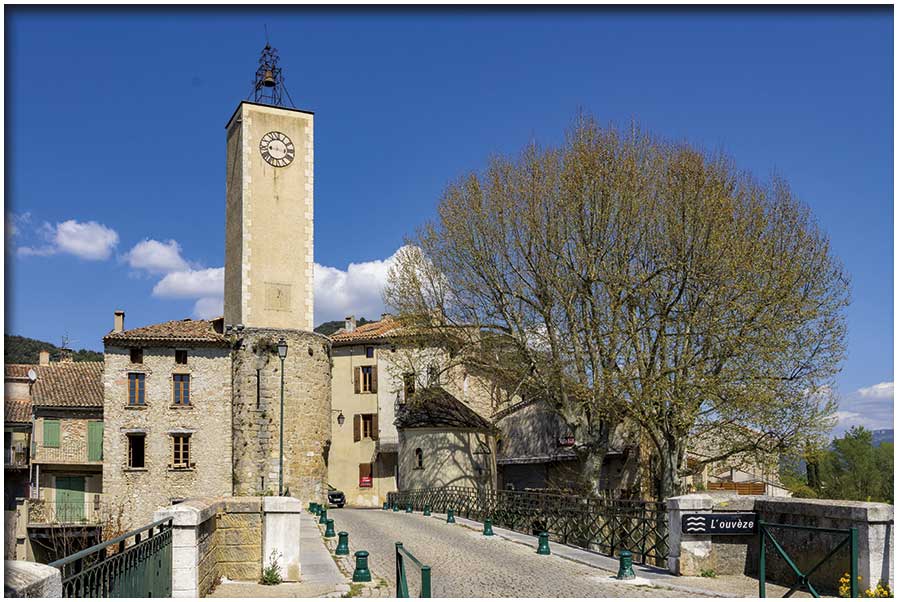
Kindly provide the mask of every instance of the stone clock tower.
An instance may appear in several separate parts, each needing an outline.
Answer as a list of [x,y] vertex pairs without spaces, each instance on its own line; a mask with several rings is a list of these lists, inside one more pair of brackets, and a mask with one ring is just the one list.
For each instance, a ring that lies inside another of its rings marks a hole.
[[[225,331],[232,343],[233,490],[235,495],[277,494],[282,481],[285,492],[303,500],[326,501],[327,456],[330,439],[330,339],[313,332],[313,113],[284,105],[283,78],[276,51],[266,44],[259,62],[252,99],[241,102],[227,124],[225,293],[224,304]],[[283,461],[281,451],[281,386],[283,381]],[[277,343],[286,343],[287,352],[282,365]]]

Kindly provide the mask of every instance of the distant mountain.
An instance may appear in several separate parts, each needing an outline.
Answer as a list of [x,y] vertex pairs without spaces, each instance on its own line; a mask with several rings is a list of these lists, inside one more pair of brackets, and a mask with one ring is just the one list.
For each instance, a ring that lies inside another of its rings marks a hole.
[[880,429],[878,430],[872,430],[872,443],[874,447],[881,445],[883,443],[894,443],[894,429]]
[[[344,320],[337,320],[335,321],[330,321],[322,323],[313,330],[316,332],[328,336],[332,335],[340,329],[344,327]],[[360,326],[372,322],[364,318],[360,318],[355,325]]]
[[[4,363],[9,364],[15,363],[28,364],[37,364],[39,360],[39,351],[44,350],[49,351],[51,359],[59,359],[61,349],[50,343],[22,336],[5,334]],[[80,349],[72,353],[74,361],[103,361],[104,357],[102,353],[85,349]]]

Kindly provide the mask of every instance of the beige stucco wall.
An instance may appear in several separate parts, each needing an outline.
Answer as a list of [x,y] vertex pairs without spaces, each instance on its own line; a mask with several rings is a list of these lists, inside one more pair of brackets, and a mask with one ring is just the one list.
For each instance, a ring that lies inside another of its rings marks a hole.
[[[226,191],[225,323],[268,328],[313,329],[313,163],[313,114],[305,112],[243,102],[228,125]],[[295,158],[288,166],[274,167],[263,159],[259,146],[263,135],[274,131],[284,133],[295,145]]]
[[[106,500],[110,506],[123,505],[125,524],[135,528],[150,521],[155,510],[169,505],[172,500],[191,497],[232,495],[231,381],[229,348],[188,347],[188,364],[175,364],[175,350],[186,348],[179,344],[170,348],[145,347],[143,364],[131,364],[128,348],[106,347],[104,379],[105,425],[103,480]],[[169,469],[171,454],[171,434],[173,430],[190,431],[190,458],[196,467],[190,470]],[[127,432],[146,432],[146,467],[142,469],[127,469]],[[190,407],[172,407],[172,373],[190,373]],[[145,407],[128,407],[128,372],[145,372]]]
[[[430,428],[404,429],[399,431],[400,448],[399,455],[399,490],[406,490],[451,486],[489,488],[496,488],[495,440],[492,435],[466,430],[454,430]],[[423,453],[423,469],[416,468],[415,451],[419,447]],[[474,454],[480,448],[482,443],[490,449],[490,454]]]
[[29,381],[11,380],[4,381],[4,397],[10,399],[28,399],[31,395],[31,385]]

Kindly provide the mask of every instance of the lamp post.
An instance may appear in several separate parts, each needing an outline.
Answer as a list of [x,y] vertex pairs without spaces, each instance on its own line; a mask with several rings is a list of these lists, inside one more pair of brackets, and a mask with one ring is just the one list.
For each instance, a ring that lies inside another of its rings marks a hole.
[[283,495],[283,467],[284,445],[283,441],[284,435],[284,362],[287,354],[288,346],[284,337],[281,337],[277,344],[277,351],[280,359],[281,375],[280,400],[280,436],[279,441],[280,445],[279,456],[279,468],[278,491],[279,496]]
[[342,412],[341,410],[331,410],[332,413],[338,413],[337,420],[338,425],[342,427],[345,421],[345,417]]

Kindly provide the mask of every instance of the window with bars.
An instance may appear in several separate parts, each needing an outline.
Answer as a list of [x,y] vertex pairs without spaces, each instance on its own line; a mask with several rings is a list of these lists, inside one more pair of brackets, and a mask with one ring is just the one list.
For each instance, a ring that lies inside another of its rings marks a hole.
[[132,433],[127,435],[128,445],[128,468],[145,468],[145,434],[141,433]]
[[186,374],[173,374],[173,404],[176,405],[183,406],[190,405],[190,375]]
[[129,373],[129,405],[136,406],[141,405],[145,405],[145,373]]
[[172,459],[171,468],[188,468],[191,466],[190,457],[190,434],[181,434],[172,434]]

